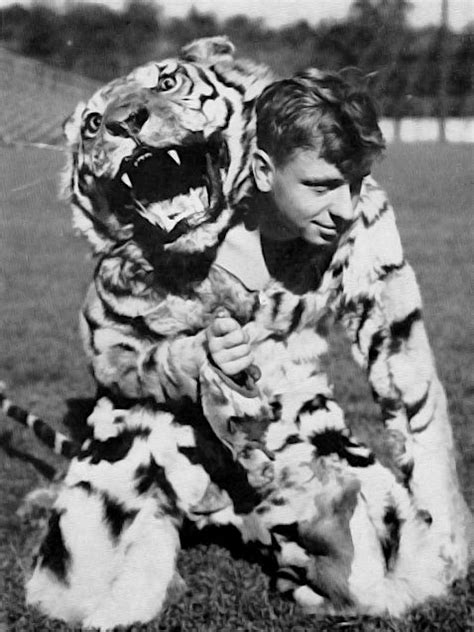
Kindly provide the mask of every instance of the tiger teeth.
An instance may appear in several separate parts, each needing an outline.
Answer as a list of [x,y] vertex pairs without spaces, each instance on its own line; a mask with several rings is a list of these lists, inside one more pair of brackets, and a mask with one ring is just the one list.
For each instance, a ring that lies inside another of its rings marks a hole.
[[173,149],[174,150],[170,150],[167,152],[170,157],[180,166],[181,166],[181,160],[177,151]]
[[133,188],[132,183],[128,174],[127,173],[123,173],[121,177],[121,181],[129,188]]
[[147,219],[152,223],[159,226],[162,230],[169,233],[175,227],[175,223],[171,221],[167,218],[159,215],[151,214],[147,214]]
[[154,213],[152,207],[147,209],[137,200],[135,200],[135,204],[138,211],[141,216],[153,225],[158,225],[162,230],[166,232],[170,232],[174,226],[176,224],[168,219],[168,218],[161,215],[158,208],[158,213]]
[[137,167],[140,163],[141,162],[148,159],[148,158],[152,157],[152,154],[150,152],[146,152],[146,153],[140,155],[136,158],[134,162],[134,166]]

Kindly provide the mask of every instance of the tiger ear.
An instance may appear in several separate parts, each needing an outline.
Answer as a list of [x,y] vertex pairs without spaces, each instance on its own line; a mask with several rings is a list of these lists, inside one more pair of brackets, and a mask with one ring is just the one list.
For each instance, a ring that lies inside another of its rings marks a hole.
[[82,114],[85,108],[85,102],[79,102],[74,111],[63,123],[63,132],[66,139],[68,145],[72,146],[76,145],[79,141],[80,137],[81,126],[81,122]]
[[233,61],[234,57],[235,47],[227,36],[215,36],[213,37],[201,38],[193,41],[183,47],[180,52],[180,57],[186,61],[211,64],[226,61]]

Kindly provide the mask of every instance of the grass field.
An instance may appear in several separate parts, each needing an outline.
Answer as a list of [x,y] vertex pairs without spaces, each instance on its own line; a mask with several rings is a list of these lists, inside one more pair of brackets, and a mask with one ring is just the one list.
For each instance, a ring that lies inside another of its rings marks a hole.
[[[59,426],[85,410],[95,389],[86,368],[78,336],[77,313],[93,269],[86,245],[72,234],[69,209],[56,201],[56,176],[63,159],[59,152],[35,149],[2,149],[0,156],[0,286],[1,294],[0,379],[7,381],[12,398]],[[390,146],[386,160],[377,168],[377,177],[384,183],[397,210],[399,226],[407,255],[415,268],[423,292],[428,330],[441,377],[446,386],[459,455],[458,466],[463,488],[470,505],[474,507],[474,437],[469,423],[474,416],[474,385],[472,377],[473,342],[472,319],[473,308],[472,205],[472,151],[469,147],[432,145],[402,146]],[[449,599],[430,603],[401,620],[325,618],[304,617],[268,588],[268,579],[253,560],[234,555],[222,545],[200,543],[183,551],[179,567],[191,590],[179,604],[169,607],[159,623],[139,628],[148,631],[235,632],[374,631],[419,632],[431,630],[460,632],[474,628],[474,567],[468,580],[456,583]],[[28,559],[32,531],[15,513],[24,494],[46,480],[22,454],[27,451],[56,465],[60,464],[16,425],[2,417],[0,433],[0,507],[0,632],[17,631],[70,630],[65,625],[47,621],[24,607],[22,583]],[[338,397],[347,412],[348,421],[374,441],[381,434],[364,377],[353,366],[342,343],[336,338],[337,355],[330,366]],[[8,455],[10,441],[16,450],[16,456]]]

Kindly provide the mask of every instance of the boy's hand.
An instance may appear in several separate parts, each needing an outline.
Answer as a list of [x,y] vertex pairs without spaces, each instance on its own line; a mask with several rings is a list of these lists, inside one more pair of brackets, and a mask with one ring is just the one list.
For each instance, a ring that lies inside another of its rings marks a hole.
[[226,310],[222,309],[216,313],[215,318],[209,326],[207,330],[208,349],[214,363],[228,376],[233,376],[248,368],[254,362],[249,343],[248,335],[236,320],[232,318]]

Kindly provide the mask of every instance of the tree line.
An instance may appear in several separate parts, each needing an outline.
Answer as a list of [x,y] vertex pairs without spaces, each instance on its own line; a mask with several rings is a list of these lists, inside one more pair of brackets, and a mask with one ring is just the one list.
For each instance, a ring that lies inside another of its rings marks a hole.
[[440,113],[438,96],[442,87],[445,112],[451,116],[474,115],[474,99],[472,91],[472,71],[474,59],[474,30],[472,22],[461,32],[454,32],[445,27],[414,28],[407,22],[411,4],[406,0],[354,0],[346,19],[336,21],[323,21],[316,25],[301,21],[279,28],[271,28],[262,20],[238,14],[222,21],[212,14],[191,9],[185,18],[168,18],[161,7],[147,0],[129,0],[121,12],[115,11],[105,5],[72,3],[61,12],[45,5],[35,4],[28,8],[16,3],[0,10],[0,45],[51,64],[101,81],[113,78],[150,59],[159,59],[176,52],[179,47],[194,38],[226,33],[236,45],[240,54],[266,63],[280,75],[285,76],[305,67],[312,66],[355,73],[358,80],[366,81],[379,102],[382,115],[390,116],[435,116]]

